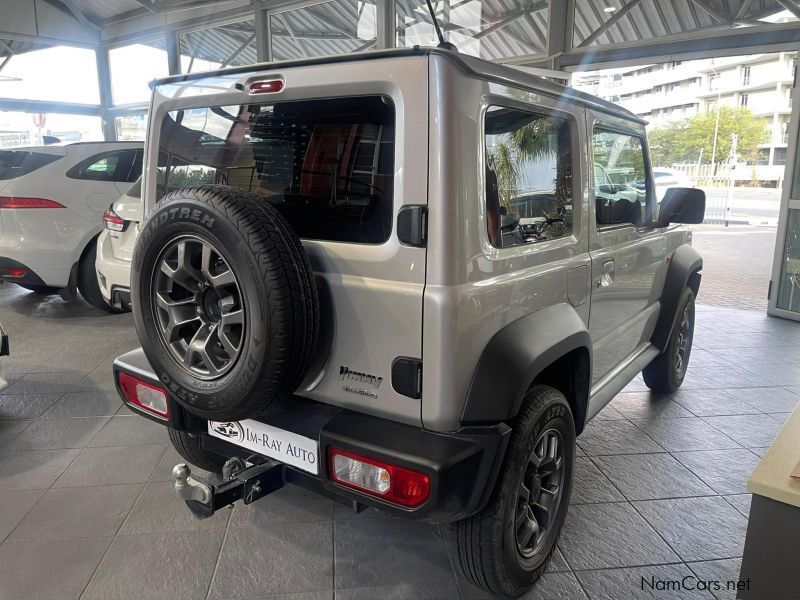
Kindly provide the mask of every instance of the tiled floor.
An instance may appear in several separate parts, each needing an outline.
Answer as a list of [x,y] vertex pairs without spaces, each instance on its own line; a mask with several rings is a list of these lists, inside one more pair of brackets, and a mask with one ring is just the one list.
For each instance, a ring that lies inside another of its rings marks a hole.
[[[13,383],[0,399],[0,598],[170,599],[267,597],[300,600],[324,599],[481,598],[486,596],[456,577],[436,528],[368,511],[358,516],[327,500],[288,487],[251,506],[222,511],[207,521],[194,521],[172,492],[170,469],[178,460],[161,427],[121,410],[109,373],[114,356],[137,345],[129,315],[111,316],[53,298],[42,300],[7,285],[0,287],[0,320],[12,336],[13,356],[7,363]],[[700,306],[691,370],[682,389],[671,397],[652,397],[638,378],[610,404],[580,437],[572,505],[556,556],[531,598],[713,598],[705,591],[652,593],[642,590],[643,578],[724,580],[737,578],[749,503],[744,482],[800,397],[800,325],[767,317],[761,313]]]

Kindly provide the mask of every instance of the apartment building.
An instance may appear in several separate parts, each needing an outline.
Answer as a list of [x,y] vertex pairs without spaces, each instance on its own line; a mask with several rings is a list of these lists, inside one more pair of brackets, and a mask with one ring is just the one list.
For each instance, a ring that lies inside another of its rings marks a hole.
[[573,86],[620,104],[650,122],[650,128],[665,127],[672,121],[693,116],[699,112],[715,110],[718,102],[721,106],[747,106],[755,115],[764,119],[769,127],[769,134],[759,149],[759,158],[754,162],[760,180],[776,180],[782,178],[787,149],[789,123],[791,112],[791,93],[796,53],[774,53],[748,56],[676,62],[579,74],[573,76]]

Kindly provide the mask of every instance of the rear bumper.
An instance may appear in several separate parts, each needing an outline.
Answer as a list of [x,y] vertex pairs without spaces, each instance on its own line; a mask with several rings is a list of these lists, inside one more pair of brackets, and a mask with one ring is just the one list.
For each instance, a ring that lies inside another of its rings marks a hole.
[[[25,264],[19,261],[8,257],[0,256],[0,281],[5,281],[11,283],[24,283],[38,285],[48,285],[39,274]],[[25,271],[22,276],[8,276],[9,270],[21,269]]]
[[[271,407],[259,420],[274,426],[318,441],[320,473],[316,476],[286,465],[285,470],[286,481],[350,504],[371,506],[391,513],[435,523],[459,520],[477,512],[485,505],[493,488],[511,431],[506,425],[466,428],[454,433],[441,434],[294,396],[289,401]],[[407,509],[333,483],[328,476],[327,453],[332,446],[429,475],[431,482],[431,495],[425,503],[415,509]],[[188,413],[174,399],[168,398],[170,419],[159,419],[126,402],[131,410],[169,427],[203,434],[207,433],[207,422]],[[138,349],[117,358],[114,363],[115,383],[119,372],[126,372],[157,385],[161,386],[142,351]],[[253,455],[250,451],[217,438],[202,434],[202,443],[209,451],[228,457]]]
[[96,266],[99,285],[102,294],[106,301],[113,306],[120,308],[129,308],[130,300],[130,270],[131,262],[119,259],[114,255],[109,234],[104,230],[97,239]]

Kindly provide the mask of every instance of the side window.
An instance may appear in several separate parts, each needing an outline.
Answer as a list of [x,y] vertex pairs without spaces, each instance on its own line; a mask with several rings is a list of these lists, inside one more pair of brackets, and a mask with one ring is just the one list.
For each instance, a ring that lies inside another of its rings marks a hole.
[[68,171],[66,176],[75,179],[110,182],[133,182],[142,173],[132,176],[132,167],[137,151],[133,150],[122,150],[95,155],[83,161]]
[[643,226],[652,221],[654,210],[655,200],[650,191],[650,178],[646,165],[642,137],[600,129],[596,129],[593,134],[592,146],[596,211],[596,221],[598,226],[631,224],[637,227]]
[[486,207],[488,234],[492,245],[499,248],[523,245],[562,237],[572,234],[573,218],[572,201],[573,193],[571,135],[569,122],[565,119],[502,107],[490,107],[486,115],[485,128],[486,154]]

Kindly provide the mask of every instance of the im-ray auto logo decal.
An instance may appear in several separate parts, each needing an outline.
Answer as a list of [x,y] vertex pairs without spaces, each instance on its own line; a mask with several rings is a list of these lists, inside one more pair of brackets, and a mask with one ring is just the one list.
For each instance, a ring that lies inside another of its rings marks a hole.
[[232,441],[244,441],[244,431],[242,426],[236,422],[219,422],[213,424],[212,428],[216,433],[229,439]]

